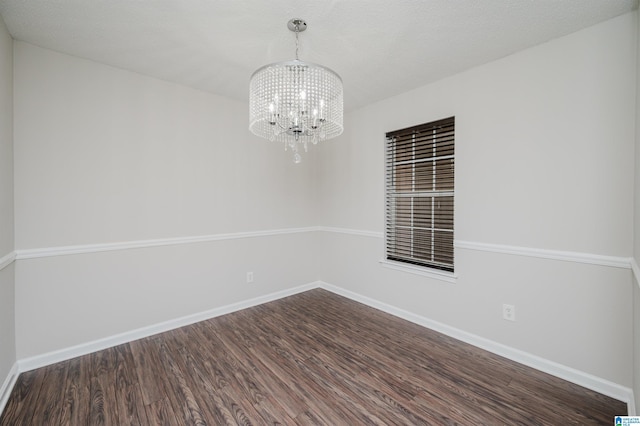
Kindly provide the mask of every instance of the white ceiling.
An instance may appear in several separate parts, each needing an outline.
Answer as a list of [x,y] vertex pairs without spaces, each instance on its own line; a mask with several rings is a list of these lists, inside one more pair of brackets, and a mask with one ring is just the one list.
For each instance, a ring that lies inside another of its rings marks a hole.
[[300,59],[325,65],[342,76],[345,87],[345,109],[352,109],[411,89],[628,12],[637,7],[637,0],[0,0],[0,12],[13,38],[47,48],[245,101],[248,97],[248,82],[253,71],[264,64],[293,59],[295,55],[295,35],[286,28],[287,20],[295,17],[306,19],[308,30],[300,35]]

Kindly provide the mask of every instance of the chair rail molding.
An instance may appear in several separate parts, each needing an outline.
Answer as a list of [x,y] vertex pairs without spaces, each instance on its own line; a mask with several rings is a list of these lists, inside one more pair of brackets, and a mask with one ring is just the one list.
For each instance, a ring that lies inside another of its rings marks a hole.
[[633,257],[632,257],[630,262],[632,271],[636,282],[640,288],[640,268],[635,258]]
[[[208,235],[154,239],[127,241],[122,242],[61,246],[44,248],[18,249],[0,258],[0,270],[17,260],[100,252],[184,244],[281,235],[312,232],[326,232],[372,238],[384,239],[384,232],[337,227],[321,226],[308,226],[310,227],[290,228],[215,234]],[[627,257],[611,256],[587,253],[544,249],[456,240],[453,245],[458,249],[463,249],[564,261],[590,264],[628,269],[632,269],[636,280],[640,282],[640,271],[634,257]]]
[[302,228],[290,228],[266,230],[215,234],[198,236],[178,237],[157,239],[139,240],[121,242],[63,246],[43,248],[25,249],[20,249],[16,250],[15,255],[16,260],[90,253],[154,247],[196,243],[238,239],[303,233],[317,231],[319,227],[304,227]]
[[0,271],[15,261],[16,257],[16,253],[17,252],[13,251],[0,258]]
[[[580,252],[534,248],[518,246],[487,243],[459,240],[454,240],[454,248],[504,254],[539,258],[546,259],[613,267],[627,269],[632,269],[635,263],[634,272],[637,278],[635,279],[640,279],[640,271],[633,257],[612,256]],[[316,230],[326,232],[384,239],[384,232],[354,229],[338,227],[318,226]]]
[[631,264],[632,258],[626,257],[611,256],[579,252],[532,248],[517,246],[483,243],[457,240],[453,243],[456,248],[505,254],[512,255],[532,257],[547,259],[589,264],[627,269],[631,269]]
[[376,238],[384,238],[384,234],[383,232],[364,230],[352,229],[348,228],[334,227],[319,226],[317,230],[320,231],[352,235],[369,237]]

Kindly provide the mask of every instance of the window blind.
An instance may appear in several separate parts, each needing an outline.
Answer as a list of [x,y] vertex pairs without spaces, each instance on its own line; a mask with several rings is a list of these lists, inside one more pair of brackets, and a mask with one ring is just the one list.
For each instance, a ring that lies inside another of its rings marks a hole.
[[454,177],[455,143],[455,116],[445,119],[387,133],[386,138],[386,225],[385,234],[387,259],[453,272],[454,268]]

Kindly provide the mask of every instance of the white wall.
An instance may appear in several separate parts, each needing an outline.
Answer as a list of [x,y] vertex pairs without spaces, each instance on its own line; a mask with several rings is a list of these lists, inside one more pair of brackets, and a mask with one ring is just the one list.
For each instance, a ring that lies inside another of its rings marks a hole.
[[[297,167],[281,148],[248,133],[247,104],[17,42],[15,46],[15,189],[16,245],[19,255],[40,249],[210,235],[300,227],[315,224],[312,161]],[[171,246],[17,260],[16,269],[16,312],[17,352],[20,359],[44,353],[314,281],[318,278],[309,254],[313,232]],[[245,271],[255,272],[255,284],[245,284]]]
[[[14,47],[15,246],[21,254],[54,254],[55,248],[320,225],[382,233],[384,221],[384,132],[456,115],[456,240],[581,253],[588,255],[628,257],[632,251],[635,95],[635,14],[630,14],[347,114],[345,135],[318,147],[302,166],[295,166],[281,148],[254,137],[247,131],[246,104],[17,42]],[[321,279],[344,288],[443,323],[629,387],[633,386],[632,293],[629,269],[457,248],[455,285],[379,267],[384,245],[381,237],[322,232],[300,233],[61,256],[23,258],[15,264],[15,313],[18,359],[34,356]],[[516,304],[517,323],[501,320],[501,304]],[[246,270],[255,272],[255,285],[244,283]]]
[[[13,253],[14,249],[13,153],[13,57],[12,40],[0,16],[0,259]],[[16,360],[14,312],[14,265],[10,263],[5,267],[0,266],[0,401],[2,398],[2,386]]]
[[[23,359],[93,341],[251,299],[266,294],[288,289],[317,280],[313,258],[306,250],[312,243],[312,233],[297,234],[178,245],[67,256],[41,258],[18,261],[16,272],[16,321],[18,358]],[[255,282],[250,285],[245,282],[245,271],[254,271]]]
[[312,194],[309,190],[311,167],[296,167],[280,147],[249,134],[246,104],[39,48],[18,41],[15,56],[16,247],[22,249],[186,236],[303,226],[313,223]]
[[[456,241],[583,253],[582,260],[594,255],[628,258],[633,249],[633,146],[635,127],[635,12],[352,112],[345,118],[346,141],[324,145],[317,161],[321,178],[319,189],[320,222],[323,226],[383,232],[384,218],[384,132],[451,116],[456,116]],[[328,254],[321,268],[323,280],[428,318],[608,380],[626,387],[632,387],[632,317],[630,275],[629,269],[457,248],[456,252],[457,283],[453,284],[383,268],[376,262],[383,257],[383,238],[332,233],[325,233],[321,250]],[[502,302],[516,305],[517,320],[514,324],[501,319]]]

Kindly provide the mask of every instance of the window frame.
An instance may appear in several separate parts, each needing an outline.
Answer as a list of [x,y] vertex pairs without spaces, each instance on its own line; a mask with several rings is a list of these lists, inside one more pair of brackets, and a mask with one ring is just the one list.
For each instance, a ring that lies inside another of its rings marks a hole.
[[[384,266],[441,279],[448,281],[455,280],[455,252],[454,248],[455,228],[454,224],[455,188],[455,116],[385,133],[385,258],[379,262]],[[398,201],[409,198],[409,203],[402,206]],[[418,172],[418,165],[427,165],[426,169]],[[425,218],[429,219],[431,226],[424,226]],[[407,180],[409,176],[410,189],[407,189]],[[407,172],[406,165],[410,165],[411,172]],[[427,200],[426,204],[420,205],[423,200]],[[445,227],[436,227],[436,220],[438,224]],[[438,207],[434,205],[439,198]],[[445,206],[440,206],[444,200]],[[417,200],[418,207],[414,208]]]

